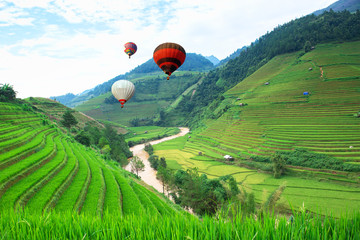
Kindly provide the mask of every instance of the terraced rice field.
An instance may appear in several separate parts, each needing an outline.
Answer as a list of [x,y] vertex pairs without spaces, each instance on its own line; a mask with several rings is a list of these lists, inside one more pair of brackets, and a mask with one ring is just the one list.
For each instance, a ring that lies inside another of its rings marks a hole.
[[45,117],[30,111],[23,111],[20,105],[9,103],[0,103],[0,209],[5,209],[27,208],[32,214],[52,210],[59,212],[66,212],[70,211],[92,215],[101,215],[105,212],[118,215],[130,215],[143,209],[159,215],[172,214],[177,211],[156,193],[146,187],[139,185],[139,181],[120,168],[113,162],[106,161],[96,152],[76,142],[71,138],[64,134],[55,125],[48,125],[41,120]]
[[[329,173],[316,173],[316,178],[309,176],[299,177],[291,176],[286,176],[275,180],[271,174],[264,173],[255,169],[249,169],[217,161],[215,157],[208,156],[209,149],[203,147],[202,157],[197,150],[201,147],[192,142],[186,136],[172,140],[155,145],[154,144],[155,154],[161,157],[165,157],[168,167],[172,169],[182,169],[197,168],[200,173],[204,173],[210,178],[215,178],[226,175],[232,175],[236,180],[240,188],[244,189],[248,192],[254,192],[257,203],[261,203],[268,195],[282,184],[287,185],[280,201],[286,208],[291,208],[298,209],[303,205],[311,211],[323,214],[327,214],[331,213],[337,217],[348,212],[352,212],[360,208],[360,190],[357,184],[350,185],[335,183],[328,180],[328,178],[340,178],[343,176],[336,176]],[[323,174],[323,178],[318,178]]]
[[[244,154],[269,155],[278,150],[288,151],[297,148],[305,148],[309,150],[330,155],[348,162],[360,162],[360,119],[353,116],[360,110],[360,42],[351,42],[351,43],[318,45],[316,49],[298,58],[298,54],[288,54],[276,57],[267,64],[226,93],[226,101],[232,108],[218,120],[208,123],[208,128],[197,136],[193,142],[212,148],[219,148],[215,153],[223,154],[222,149],[236,156]],[[310,91],[310,96],[303,95],[304,91]],[[239,106],[240,103],[247,103],[247,106]],[[270,85],[264,85],[267,81]]]
[[[214,177],[230,174],[248,191],[254,191],[258,202],[262,201],[263,190],[271,191],[286,181],[287,187],[281,200],[286,204],[291,203],[298,208],[303,203],[313,211],[332,211],[337,214],[360,208],[360,200],[359,179],[353,179],[353,186],[339,185],[342,177],[329,174],[323,178],[309,179],[303,179],[289,176],[281,179],[274,179],[271,175],[252,170],[247,170],[233,165],[229,166],[215,160],[222,160],[224,155],[229,154],[239,160],[247,156],[256,155],[269,156],[276,151],[290,151],[296,148],[303,148],[316,152],[330,155],[350,163],[360,164],[360,118],[356,118],[354,114],[360,111],[360,41],[338,44],[327,44],[316,46],[315,50],[299,57],[299,53],[288,54],[276,57],[253,74],[225,93],[225,99],[219,109],[223,109],[224,105],[230,106],[229,110],[217,120],[208,120],[206,129],[192,134],[190,138],[183,138],[184,142],[181,148],[171,148],[171,142],[155,145],[155,154],[166,157],[170,167],[175,169],[197,167],[202,172]],[[310,95],[303,95],[304,91],[309,91]],[[329,181],[335,178],[337,183]],[[239,104],[246,103],[245,107]]]

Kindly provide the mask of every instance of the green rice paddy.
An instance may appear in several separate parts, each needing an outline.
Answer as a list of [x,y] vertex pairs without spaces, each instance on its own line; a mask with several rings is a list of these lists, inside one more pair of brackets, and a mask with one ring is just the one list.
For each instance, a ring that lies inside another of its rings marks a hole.
[[[102,216],[104,212],[115,215],[125,216],[137,213],[143,209],[151,211],[161,216],[166,212],[161,209],[166,208],[167,213],[178,211],[159,195],[155,194],[140,186],[138,180],[114,163],[107,161],[97,152],[80,144],[65,134],[54,125],[42,120],[46,116],[30,111],[24,111],[20,104],[8,103],[0,103],[0,157],[0,211],[7,211],[11,209],[26,209],[29,213],[38,214],[53,211],[60,213],[69,212],[84,214],[91,216]],[[160,132],[164,129],[152,128],[153,132]]]
[[[360,41],[337,44],[325,44],[316,46],[316,49],[300,57],[298,53],[288,54],[276,57],[257,71],[224,94],[225,98],[223,104],[227,104],[231,108],[217,120],[208,120],[206,129],[184,138],[163,143],[154,146],[155,154],[166,158],[171,168],[182,169],[197,167],[199,171],[213,177],[231,174],[247,191],[254,191],[257,201],[261,201],[263,190],[271,191],[286,181],[287,187],[281,200],[299,206],[303,204],[313,211],[331,211],[337,215],[348,210],[352,211],[360,208],[359,178],[352,176],[341,177],[311,173],[305,170],[303,177],[297,173],[295,177],[288,176],[276,180],[269,174],[263,173],[255,169],[246,171],[239,166],[222,163],[224,155],[230,154],[238,161],[253,155],[270,156],[276,151],[291,151],[297,148],[304,148],[316,152],[330,155],[352,164],[360,162],[360,120],[353,115],[359,111],[360,95]],[[311,95],[303,96],[304,91],[309,91]],[[246,102],[246,106],[239,105]]]

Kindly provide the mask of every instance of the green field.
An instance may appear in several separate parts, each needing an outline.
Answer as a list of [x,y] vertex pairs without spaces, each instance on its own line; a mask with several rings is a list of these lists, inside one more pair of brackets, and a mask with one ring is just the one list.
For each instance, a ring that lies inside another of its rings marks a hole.
[[101,154],[76,142],[73,138],[65,134],[55,124],[48,120],[46,116],[28,109],[24,111],[24,103],[0,103],[0,207],[0,211],[7,211],[11,209],[25,208],[31,214],[44,213],[52,210],[59,213],[70,212],[82,213],[88,216],[102,216],[104,212],[108,214],[124,216],[135,214],[142,210],[151,212],[161,216],[178,212],[178,210],[153,189],[140,186],[141,182],[132,175],[121,168],[117,163],[105,160]]
[[178,128],[174,127],[168,127],[148,126],[142,126],[140,127],[129,127],[127,128],[128,132],[125,136],[126,141],[128,142],[130,141],[134,143],[139,143],[146,142],[151,140],[158,139],[168,136],[174,135],[178,133],[180,131]]
[[108,98],[112,96],[110,89],[108,93],[93,98],[75,107],[75,109],[98,120],[104,120],[122,124],[126,126],[130,126],[130,121],[134,119],[148,119],[157,120],[159,116],[159,112],[163,109],[172,106],[178,102],[177,98],[182,95],[184,91],[190,91],[193,85],[200,81],[202,75],[197,72],[191,71],[177,71],[172,76],[172,81],[165,81],[166,78],[157,74],[149,74],[138,76],[134,75],[131,80],[135,85],[136,90],[134,96],[125,104],[123,109],[118,103],[110,104],[104,103],[105,98]]
[[[297,148],[303,148],[319,153],[330,155],[347,162],[360,163],[360,119],[353,115],[359,111],[360,95],[360,41],[337,44],[325,44],[316,46],[316,49],[303,55],[296,53],[282,55],[274,58],[253,74],[225,93],[225,100],[221,103],[220,110],[226,105],[230,107],[218,120],[208,120],[206,130],[196,130],[191,136],[155,145],[155,154],[166,158],[172,169],[184,169],[197,167],[199,171],[213,177],[231,174],[244,188],[255,192],[257,201],[261,201],[264,189],[269,192],[285,182],[287,186],[281,200],[286,204],[291,203],[296,207],[303,204],[313,211],[331,211],[337,215],[360,208],[359,173],[352,174],[337,172],[335,174],[303,170],[303,176],[299,171],[280,179],[275,179],[269,174],[259,172],[257,169],[251,170],[236,166],[241,161],[253,155],[270,156],[276,151],[291,151]],[[235,165],[229,165],[220,162],[227,153],[235,157]],[[303,95],[304,91],[310,91],[310,96]],[[239,103],[247,103],[242,107]]]
[[200,219],[190,214],[185,215],[177,213],[170,215],[159,216],[143,210],[139,215],[118,216],[105,213],[102,217],[83,214],[79,215],[70,212],[39,215],[35,215],[28,212],[11,212],[2,211],[0,221],[0,239],[31,239],[46,240],[50,238],[55,239],[145,239],[200,239],[204,240],[223,239],[336,239],[358,239],[360,232],[359,221],[360,215],[359,211],[342,217],[338,219],[309,214],[304,211],[298,213],[294,212],[292,220],[283,216],[267,215],[260,218],[252,216],[244,218],[239,210],[231,221],[220,215],[218,219],[206,216]]

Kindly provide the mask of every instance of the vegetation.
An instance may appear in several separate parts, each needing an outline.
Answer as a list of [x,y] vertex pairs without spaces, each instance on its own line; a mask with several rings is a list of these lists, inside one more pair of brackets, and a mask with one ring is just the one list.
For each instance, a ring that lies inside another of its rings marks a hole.
[[51,237],[59,239],[66,239],[70,238],[79,239],[93,238],[100,239],[213,239],[357,239],[360,233],[359,224],[359,210],[350,215],[334,218],[329,215],[324,217],[304,211],[298,213],[294,211],[293,216],[288,218],[272,215],[242,217],[242,212],[238,211],[230,221],[225,218],[216,219],[205,215],[201,220],[189,214],[187,215],[176,214],[163,216],[153,215],[143,211],[138,215],[121,216],[104,213],[103,217],[92,217],[70,213],[50,213],[40,216],[24,212],[15,212],[11,211],[1,212],[0,225],[0,238],[5,239],[47,239]]
[[136,173],[136,174],[139,178],[139,173],[140,171],[144,171],[145,166],[142,160],[137,156],[133,156],[130,161],[131,171]]
[[[311,14],[285,24],[262,36],[249,47],[245,50],[240,52],[238,57],[229,61],[223,68],[219,68],[209,72],[204,80],[198,87],[194,96],[185,96],[177,108],[172,111],[175,112],[167,115],[187,116],[181,124],[187,124],[193,128],[199,126],[202,119],[206,118],[210,118],[216,107],[220,103],[221,97],[225,92],[256,71],[274,57],[282,54],[295,52],[304,49],[304,45],[308,45],[315,46],[319,44],[334,41],[346,41],[359,39],[359,33],[360,13],[358,10],[355,14],[351,14],[347,11],[339,12],[329,11],[317,16]],[[213,117],[218,119],[218,116]]]
[[77,124],[78,122],[74,116],[72,114],[70,110],[66,111],[63,115],[63,120],[61,121],[62,125],[68,128],[69,129],[73,126]]
[[[147,189],[140,189],[139,183],[136,177],[122,169],[118,164],[93,149],[77,143],[71,134],[64,133],[56,124],[50,121],[44,125],[42,120],[48,118],[37,111],[33,110],[29,111],[23,109],[23,103],[19,102],[13,103],[0,103],[0,149],[1,153],[0,158],[0,209],[1,213],[16,209],[24,209],[30,214],[39,216],[48,212],[59,213],[81,213],[89,217],[111,214],[118,216],[131,215],[145,209],[152,209],[159,215],[166,214],[170,211],[177,211],[159,195],[152,193]],[[102,131],[98,131],[94,128],[87,126],[87,132],[100,133],[97,138],[92,134],[90,140],[105,138],[115,154],[120,155],[121,151],[125,151],[119,143],[124,143],[123,147],[128,148],[122,136],[117,134],[109,125]],[[5,224],[0,224],[1,239],[8,238],[2,228]],[[154,200],[150,202],[145,200],[149,195]],[[173,209],[166,212],[162,208]]]
[[11,85],[7,84],[0,84],[0,102],[3,102],[12,101],[16,99],[16,93]]
[[272,164],[273,162],[273,168],[274,176],[275,178],[279,178],[285,173],[286,169],[286,162],[284,158],[281,154],[275,154],[271,159]]

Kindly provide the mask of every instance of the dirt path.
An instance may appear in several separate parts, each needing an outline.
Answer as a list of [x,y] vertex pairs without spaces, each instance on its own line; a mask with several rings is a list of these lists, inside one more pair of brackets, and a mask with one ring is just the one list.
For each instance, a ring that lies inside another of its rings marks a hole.
[[[130,148],[130,151],[132,151],[134,156],[137,156],[141,158],[145,165],[145,169],[144,171],[139,173],[139,175],[144,182],[152,186],[160,192],[163,192],[163,188],[161,183],[160,181],[156,179],[156,171],[150,167],[150,163],[148,160],[149,156],[147,152],[144,150],[145,144],[140,144],[134,146]],[[153,145],[166,141],[182,136],[183,136],[189,132],[189,128],[182,128],[182,127],[178,129],[180,129],[180,133],[179,133],[175,135],[156,140],[149,142],[152,146]],[[130,164],[125,167],[125,171],[126,170],[131,172],[131,169]]]

